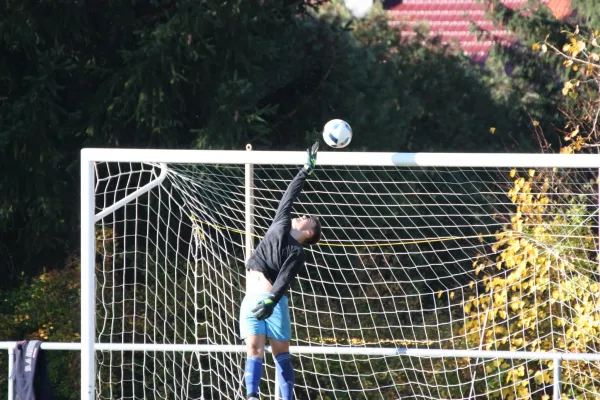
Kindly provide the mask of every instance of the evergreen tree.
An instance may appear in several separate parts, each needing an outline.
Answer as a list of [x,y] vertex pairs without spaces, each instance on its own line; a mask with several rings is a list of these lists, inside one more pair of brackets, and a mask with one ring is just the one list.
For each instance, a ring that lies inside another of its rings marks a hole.
[[[511,119],[513,105],[492,98],[484,80],[464,56],[453,55],[435,40],[422,45],[423,36],[405,42],[397,29],[389,26],[381,8],[359,23],[339,13],[340,1],[314,11],[301,3],[289,1],[177,1],[50,2],[6,0],[0,7],[0,96],[3,106],[0,110],[0,244],[0,269],[12,278],[22,270],[29,274],[61,259],[70,250],[78,248],[78,160],[81,147],[240,148],[250,141],[258,149],[298,149],[317,136],[324,123],[331,118],[347,118],[357,133],[350,152],[363,149],[397,151],[477,151],[510,148],[523,128],[522,121]],[[495,135],[488,134],[491,126],[498,128]]]

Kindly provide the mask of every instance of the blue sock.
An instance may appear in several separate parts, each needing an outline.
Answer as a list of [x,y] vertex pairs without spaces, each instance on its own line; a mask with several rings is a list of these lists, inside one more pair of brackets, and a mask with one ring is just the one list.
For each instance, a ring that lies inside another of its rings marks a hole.
[[259,393],[259,386],[262,375],[262,366],[263,362],[262,358],[256,357],[248,356],[246,360],[245,371],[246,393],[247,395]]
[[292,400],[293,396],[294,380],[294,372],[291,360],[290,352],[286,352],[284,353],[279,353],[275,358],[276,367],[282,396],[282,400]]

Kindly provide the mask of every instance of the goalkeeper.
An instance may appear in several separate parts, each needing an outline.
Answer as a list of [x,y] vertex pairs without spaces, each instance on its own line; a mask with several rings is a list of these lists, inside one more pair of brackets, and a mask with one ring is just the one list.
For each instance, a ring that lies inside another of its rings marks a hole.
[[260,243],[247,262],[246,269],[246,294],[241,305],[240,316],[240,337],[246,341],[247,355],[245,370],[246,395],[248,399],[258,399],[259,385],[261,378],[266,339],[269,338],[275,362],[283,400],[293,399],[294,374],[289,351],[291,335],[291,325],[286,292],[300,269],[305,265],[305,254],[302,246],[316,244],[321,237],[321,225],[318,218],[309,216],[291,219],[292,204],[300,194],[305,181],[315,167],[318,148],[318,141],[313,146],[307,150],[308,158],[306,163],[289,185],[281,200],[271,225]]

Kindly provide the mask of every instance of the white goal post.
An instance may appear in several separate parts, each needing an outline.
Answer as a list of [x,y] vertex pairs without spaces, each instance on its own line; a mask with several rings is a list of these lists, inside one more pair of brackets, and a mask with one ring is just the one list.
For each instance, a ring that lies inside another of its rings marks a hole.
[[[600,311],[593,305],[600,303],[598,155],[451,153],[365,153],[345,151],[320,151],[316,170],[294,208],[295,213],[317,213],[323,216],[324,241],[308,249],[307,266],[289,291],[298,399],[497,398],[553,398],[600,395]],[[279,198],[307,155],[304,151],[109,149],[83,149],[81,157],[81,400],[113,398],[241,399],[244,346],[237,336],[239,304],[244,294],[244,262],[268,227]],[[277,398],[273,368],[266,356],[261,398]]]

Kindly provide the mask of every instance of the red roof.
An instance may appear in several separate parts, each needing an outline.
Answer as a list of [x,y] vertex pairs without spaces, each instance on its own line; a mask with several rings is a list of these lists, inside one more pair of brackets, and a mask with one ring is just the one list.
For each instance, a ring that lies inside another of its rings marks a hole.
[[[440,35],[445,43],[456,42],[466,54],[476,59],[484,58],[494,42],[493,40],[478,40],[475,34],[470,31],[471,22],[484,29],[500,42],[509,42],[513,39],[510,31],[503,28],[494,26],[492,22],[486,19],[484,5],[476,0],[402,0],[396,5],[387,8],[391,19],[391,23],[402,26],[407,35],[414,35],[413,29],[416,25],[423,24],[428,25],[433,35]],[[570,14],[571,6],[571,0],[543,0],[550,7],[557,18],[563,18]],[[503,3],[510,8],[518,8],[526,5],[528,0],[504,0]]]
[[573,10],[572,9],[571,0],[546,0],[546,4],[552,11],[555,17],[559,19],[563,19],[568,17],[572,14]]

